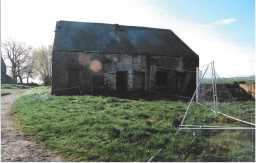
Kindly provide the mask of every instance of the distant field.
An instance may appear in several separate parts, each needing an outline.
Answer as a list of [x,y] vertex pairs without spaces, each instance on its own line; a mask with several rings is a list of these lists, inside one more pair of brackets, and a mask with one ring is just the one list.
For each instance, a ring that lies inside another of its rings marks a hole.
[[[217,78],[216,81],[217,84],[227,84],[242,83],[251,84],[255,83],[255,79],[254,76],[249,76],[251,77],[239,77],[223,78]],[[207,79],[203,79],[203,83],[210,83],[213,81],[210,79],[205,78]]]
[[253,76],[249,76],[251,77],[240,77],[226,78],[222,78],[222,80],[228,83],[237,82],[244,82],[250,84],[255,83],[255,77]]
[[[183,130],[176,136],[173,134],[178,130],[171,125],[175,118],[181,118],[186,110],[187,103],[180,101],[154,101],[132,100],[122,99],[113,97],[89,96],[50,96],[48,87],[38,87],[29,91],[26,96],[21,97],[16,103],[14,112],[21,126],[25,132],[34,135],[35,139],[45,144],[49,148],[56,150],[68,160],[75,161],[146,161],[161,148],[165,149],[156,157],[154,161],[254,161],[253,135],[251,131],[225,131],[221,130],[215,131],[200,131]],[[195,123],[217,125],[239,125],[241,124],[210,112],[205,107],[197,105],[193,105],[186,121],[187,124]],[[253,121],[251,117],[255,116],[254,101],[247,102],[223,103],[221,110],[226,113],[248,121]]]

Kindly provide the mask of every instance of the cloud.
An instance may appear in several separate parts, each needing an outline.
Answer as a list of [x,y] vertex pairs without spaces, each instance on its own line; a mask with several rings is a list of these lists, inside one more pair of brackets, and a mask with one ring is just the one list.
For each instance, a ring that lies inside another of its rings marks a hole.
[[237,19],[233,18],[226,18],[224,19],[220,19],[205,25],[207,27],[214,27],[228,25],[232,24],[238,21]]
[[236,20],[238,19],[232,18],[228,18],[224,19],[218,20],[212,23],[212,24],[219,25],[226,25],[231,24],[238,21]]

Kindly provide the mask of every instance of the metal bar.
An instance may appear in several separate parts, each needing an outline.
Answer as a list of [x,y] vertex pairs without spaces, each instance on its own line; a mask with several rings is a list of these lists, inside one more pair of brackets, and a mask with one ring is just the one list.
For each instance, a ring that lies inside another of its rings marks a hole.
[[[150,157],[151,158],[146,161],[149,162],[153,161],[154,158],[162,151],[164,147],[163,147],[159,150],[158,150],[156,154]],[[181,130],[179,129],[175,132],[174,137],[173,143],[174,142],[177,135]]]
[[179,126],[186,127],[201,127],[199,128],[204,127],[224,127],[222,126],[217,126],[203,125],[181,125]]
[[147,162],[151,162],[163,149],[162,147],[161,149],[159,149],[157,153],[155,155],[151,156],[149,160],[147,160]]
[[200,129],[205,130],[255,130],[256,128],[248,127],[214,127],[210,128],[209,126],[209,128],[197,127],[182,127],[178,129],[183,130],[202,130]]
[[215,80],[214,85],[215,95],[215,99],[216,107],[218,107],[218,100],[217,95],[218,97],[217,90],[216,82],[217,84],[216,79],[216,73],[214,61],[213,62],[213,68],[214,82]]
[[215,90],[214,85],[213,72],[213,65],[214,61],[212,61],[211,64],[211,73],[212,77],[211,75],[212,88],[213,102],[214,111],[215,109],[216,111],[216,107],[215,103],[216,105],[215,100]]
[[195,92],[194,92],[189,104],[187,108],[183,118],[181,122],[181,126],[183,124],[186,117],[187,113],[194,98],[197,90],[198,89],[201,82],[201,81],[206,73],[209,67],[209,65],[208,65],[200,81],[199,80],[199,84],[196,88]]
[[[212,112],[220,114],[226,117],[240,122],[254,126],[256,126],[256,124],[242,120],[228,115],[219,111],[216,111],[212,109],[210,109]],[[208,106],[200,103],[196,103],[203,106]]]
[[[199,85],[199,75],[200,77],[199,73],[199,69],[200,68],[196,67],[196,87],[200,86]],[[199,91],[197,88],[196,93],[196,102],[198,102],[198,100],[199,94],[198,96]]]
[[242,120],[239,119],[228,115],[224,113],[217,111],[215,112],[219,114],[220,114],[234,120],[247,124],[254,126],[256,126],[256,124]]

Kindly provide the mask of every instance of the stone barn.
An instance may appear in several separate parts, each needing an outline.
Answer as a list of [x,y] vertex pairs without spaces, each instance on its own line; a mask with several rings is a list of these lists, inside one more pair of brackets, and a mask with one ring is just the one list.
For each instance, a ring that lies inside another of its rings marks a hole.
[[131,26],[127,26],[115,24],[89,23],[82,22],[58,21],[56,27],[52,58],[52,94],[58,95],[75,94],[101,94],[110,95],[115,94],[127,96],[130,95],[154,95],[191,96],[195,89],[196,83],[196,68],[199,64],[199,56],[194,52],[176,35],[171,30],[154,28]]

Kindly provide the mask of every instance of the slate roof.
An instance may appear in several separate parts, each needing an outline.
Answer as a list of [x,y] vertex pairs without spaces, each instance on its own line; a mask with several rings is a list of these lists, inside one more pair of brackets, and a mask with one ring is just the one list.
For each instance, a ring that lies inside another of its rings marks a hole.
[[104,53],[139,54],[167,55],[174,56],[180,56],[189,55],[193,56],[198,57],[183,41],[170,30],[166,29],[162,29],[143,27],[131,26],[127,26],[115,24],[92,23],[82,22],[62,21],[58,21],[56,25],[54,44],[54,51],[95,51],[99,53]]

